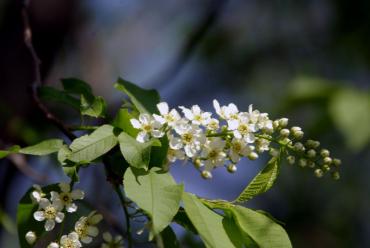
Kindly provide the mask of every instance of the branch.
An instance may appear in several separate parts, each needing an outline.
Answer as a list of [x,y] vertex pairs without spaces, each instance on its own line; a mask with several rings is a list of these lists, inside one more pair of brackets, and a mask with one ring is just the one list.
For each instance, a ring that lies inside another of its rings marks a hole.
[[34,101],[38,107],[43,113],[46,119],[50,121],[53,124],[71,140],[75,139],[76,137],[64,123],[53,115],[48,109],[41,101],[38,95],[37,91],[39,87],[43,85],[40,66],[41,66],[41,61],[38,56],[32,42],[32,30],[30,24],[27,8],[30,1],[25,1],[23,6],[22,13],[24,29],[24,42],[31,56],[33,64],[33,69],[34,79],[31,85],[31,94]]
[[212,27],[219,17],[225,4],[226,4],[227,0],[211,0],[207,11],[197,27],[193,32],[189,34],[189,38],[186,40],[184,45],[177,57],[164,72],[162,76],[159,77],[158,81],[156,80],[157,87],[165,84],[174,78],[181,70],[183,66],[189,59],[194,52],[199,43],[204,37],[208,32],[211,27]]

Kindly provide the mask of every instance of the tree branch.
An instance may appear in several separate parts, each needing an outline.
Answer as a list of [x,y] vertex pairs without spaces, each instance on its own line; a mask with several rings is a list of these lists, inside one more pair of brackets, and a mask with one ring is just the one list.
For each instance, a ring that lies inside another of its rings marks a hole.
[[23,6],[22,13],[24,29],[24,42],[31,56],[32,61],[33,65],[33,71],[34,77],[33,81],[31,85],[31,94],[34,101],[38,107],[43,113],[46,119],[48,120],[53,124],[71,140],[75,139],[76,137],[63,122],[53,115],[44,104],[43,104],[38,96],[38,91],[37,93],[38,87],[43,85],[40,66],[41,66],[41,62],[33,45],[32,40],[32,31],[29,18],[28,11],[27,9],[30,1],[25,1]]

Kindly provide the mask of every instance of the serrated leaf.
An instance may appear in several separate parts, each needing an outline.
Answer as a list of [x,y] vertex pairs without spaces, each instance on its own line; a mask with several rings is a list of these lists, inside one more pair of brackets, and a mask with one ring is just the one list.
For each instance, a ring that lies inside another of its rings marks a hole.
[[139,170],[131,167],[126,170],[124,177],[124,182],[123,182],[126,194],[132,200],[150,216],[152,223],[152,230],[155,235],[159,234],[162,230],[168,226],[171,222],[178,210],[183,190],[183,185],[177,185],[173,178],[169,173],[165,173],[158,168],[153,168],[149,171]]
[[38,89],[38,94],[40,98],[46,101],[52,101],[61,103],[70,106],[78,111],[80,110],[80,100],[74,97],[73,97],[66,92],[58,90],[54,88],[47,86],[43,86],[39,88]]
[[16,153],[21,149],[20,146],[16,145],[14,146],[13,146],[9,148],[6,150],[0,150],[0,159],[1,159],[13,153]]
[[45,140],[35,145],[19,149],[19,153],[30,155],[35,155],[42,156],[47,155],[52,153],[57,152],[62,148],[63,144],[63,140],[59,139],[48,139],[50,140]]
[[114,120],[113,121],[112,125],[121,129],[126,133],[133,137],[136,137],[139,131],[139,130],[133,127],[130,121],[130,120],[135,117],[130,113],[129,113],[127,109],[121,108],[117,113],[117,114]]
[[157,91],[153,89],[146,90],[139,87],[138,86],[123,79],[119,78],[117,82],[114,86],[116,89],[121,91],[127,95],[130,99],[136,108],[142,113],[157,113],[158,111],[156,107],[156,104],[160,102],[160,97]]
[[341,133],[342,133],[349,148],[357,152],[364,148],[370,141],[370,96],[369,92],[359,91],[347,89],[343,89],[334,94],[329,103],[329,112],[333,119],[333,121]]
[[[18,236],[21,248],[30,248],[35,246],[33,245],[29,245],[25,239],[26,233],[31,230],[35,232],[37,237],[41,237],[45,233],[44,226],[44,222],[39,222],[34,219],[33,214],[38,208],[38,204],[32,201],[29,193],[35,189],[30,188],[21,199],[18,205],[17,212],[17,222]],[[42,188],[44,193],[48,193],[51,191],[59,191],[59,187],[57,184],[53,184]]]
[[234,216],[236,222],[241,230],[250,236],[257,245],[261,248],[288,248],[292,247],[290,240],[285,230],[279,225],[269,218],[262,214],[247,208],[237,206],[231,210]]
[[151,148],[153,144],[153,140],[145,143],[141,143],[137,141],[137,140],[126,133],[122,132],[118,137],[121,152],[126,161],[132,166],[138,168],[142,168],[146,170],[148,169],[148,167],[150,159]]
[[271,188],[275,181],[277,177],[279,171],[280,165],[280,161],[278,157],[273,157],[267,164],[265,168],[257,174],[249,184],[238,197],[235,201],[235,202],[239,202],[239,203],[247,201],[253,198],[257,195],[261,194],[267,191]]
[[66,157],[70,160],[77,163],[88,163],[99,157],[103,155],[113,148],[117,143],[117,139],[113,132],[114,127],[109,125],[103,125],[97,129],[89,135],[85,135],[78,138],[73,141],[70,146],[71,153]]
[[187,215],[190,219],[197,230],[201,238],[205,242],[206,247],[215,248],[230,248],[235,247],[225,230],[223,226],[223,221],[224,217],[216,213],[202,204],[202,203],[197,197],[192,194],[187,193],[183,193],[183,197],[184,207]]
[[94,96],[92,101],[87,100],[86,96],[85,95],[81,95],[81,114],[84,115],[93,117],[97,118],[100,117],[105,117],[106,108],[106,104],[105,100],[101,97],[99,96],[95,97]]

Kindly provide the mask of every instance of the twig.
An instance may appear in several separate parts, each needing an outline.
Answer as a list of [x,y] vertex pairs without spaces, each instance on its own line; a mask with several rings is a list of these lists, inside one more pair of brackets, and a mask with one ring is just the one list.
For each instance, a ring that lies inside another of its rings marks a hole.
[[38,96],[37,89],[43,84],[42,81],[40,66],[41,66],[41,61],[38,56],[32,42],[32,30],[30,24],[27,8],[30,1],[25,1],[23,6],[22,13],[24,28],[24,42],[32,58],[33,66],[34,79],[31,85],[31,91],[32,97],[39,109],[43,112],[45,117],[51,122],[71,140],[75,139],[76,137],[68,128],[65,124],[53,115],[48,109],[41,101]]
[[157,88],[165,84],[174,78],[181,70],[183,66],[188,60],[191,56],[199,43],[218,19],[222,11],[224,5],[226,4],[227,0],[211,0],[207,11],[196,29],[190,34],[183,47],[178,55],[166,70],[164,71],[162,76],[159,76],[159,79],[155,81]]
[[21,172],[30,178],[38,183],[42,183],[48,180],[48,179],[47,175],[38,173],[38,172],[31,167],[27,162],[24,155],[20,154],[10,154],[8,158]]
[[122,207],[123,208],[126,220],[126,230],[128,237],[128,247],[131,248],[132,248],[132,238],[131,233],[130,218],[128,210],[126,206],[124,196],[118,184],[113,184],[114,188],[120,200]]

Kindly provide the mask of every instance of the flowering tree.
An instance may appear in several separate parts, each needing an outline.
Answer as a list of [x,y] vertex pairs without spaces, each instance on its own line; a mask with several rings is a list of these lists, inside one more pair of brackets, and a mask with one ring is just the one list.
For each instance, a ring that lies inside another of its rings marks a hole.
[[[149,231],[148,240],[156,243],[157,247],[179,247],[176,236],[169,225],[174,222],[200,237],[206,247],[292,247],[288,235],[279,223],[265,212],[253,210],[240,205],[265,192],[272,187],[278,176],[280,168],[284,161],[311,169],[318,178],[330,173],[334,179],[339,179],[339,159],[331,158],[328,150],[321,149],[318,141],[303,139],[304,133],[298,126],[289,127],[287,118],[271,120],[267,113],[261,113],[250,105],[248,111],[241,111],[235,104],[221,105],[217,100],[213,101],[215,113],[203,111],[197,104],[189,108],[181,106],[177,109],[170,108],[167,103],[161,101],[157,91],[143,89],[122,79],[117,80],[115,88],[124,93],[123,104],[112,119],[107,116],[105,99],[94,95],[90,86],[81,80],[71,78],[62,80],[63,91],[44,86],[38,88],[36,97],[55,100],[78,110],[82,116],[101,119],[105,122],[97,126],[74,126],[73,129],[62,126],[61,130],[68,133],[71,143],[58,139],[48,139],[29,147],[14,146],[0,152],[1,158],[13,153],[41,156],[57,153],[57,158],[64,172],[70,178],[70,182],[62,182],[42,187],[35,185],[25,193],[18,206],[17,218],[19,239],[21,247],[31,247],[44,240],[52,240],[46,245],[51,248],[60,247],[76,247],[89,246],[102,233],[98,228],[99,223],[104,221],[103,215],[92,209],[88,214],[80,209],[84,204],[84,192],[76,188],[75,184],[80,180],[78,174],[81,169],[88,169],[91,164],[100,163],[104,165],[107,179],[119,197],[126,219],[125,240],[120,236],[113,238],[110,233],[104,231],[102,247],[123,247],[124,241],[129,248],[134,246],[131,224],[137,216],[143,216],[146,220],[142,227]],[[244,157],[255,161],[262,153],[266,153],[271,157],[267,164],[251,181],[236,199],[231,202],[219,199],[208,199],[184,191],[184,185],[176,183],[171,174],[171,166],[176,160],[192,165],[204,179],[211,179],[213,170],[219,167],[225,167],[229,173],[236,173],[239,160]],[[66,218],[75,219],[74,225],[66,227]],[[81,136],[77,137],[73,131],[81,131],[86,132]],[[53,231],[57,225],[60,231],[58,235]]]

